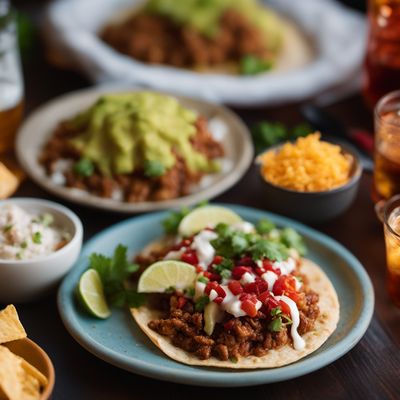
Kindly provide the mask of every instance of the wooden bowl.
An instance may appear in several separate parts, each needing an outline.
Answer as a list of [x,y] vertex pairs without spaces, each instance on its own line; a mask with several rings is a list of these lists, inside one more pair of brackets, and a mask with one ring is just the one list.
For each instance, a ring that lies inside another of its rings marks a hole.
[[15,354],[23,358],[28,362],[38,369],[48,380],[48,384],[42,393],[41,400],[46,400],[50,399],[54,386],[55,382],[55,373],[53,365],[49,357],[44,350],[31,340],[27,338],[22,339],[2,344]]

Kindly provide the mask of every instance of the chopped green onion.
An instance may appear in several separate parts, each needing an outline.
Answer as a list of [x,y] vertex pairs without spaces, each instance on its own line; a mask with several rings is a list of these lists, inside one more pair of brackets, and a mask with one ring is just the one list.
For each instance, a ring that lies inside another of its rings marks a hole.
[[41,244],[42,242],[42,236],[41,232],[35,232],[32,236],[32,241],[36,244]]

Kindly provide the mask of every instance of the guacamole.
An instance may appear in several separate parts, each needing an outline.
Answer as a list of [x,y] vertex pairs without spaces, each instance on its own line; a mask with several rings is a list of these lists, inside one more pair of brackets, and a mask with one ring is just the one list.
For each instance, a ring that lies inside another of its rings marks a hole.
[[215,172],[218,168],[215,162],[208,160],[204,155],[193,148],[190,140],[196,133],[195,123],[198,117],[196,113],[181,106],[178,101],[171,97],[165,95],[149,92],[129,93],[104,95],[91,107],[74,118],[72,122],[73,126],[82,133],[72,139],[72,143],[80,152],[83,157],[93,162],[102,174],[108,176],[115,174],[129,174],[137,170],[144,170],[149,164],[160,175],[176,164],[176,152],[184,159],[189,170],[194,173],[199,172]]
[[264,34],[267,48],[272,51],[277,50],[280,46],[282,38],[282,32],[280,20],[272,11],[268,10],[265,6],[258,4],[256,0],[149,0],[145,7],[145,12],[162,15],[181,25],[187,25],[208,37],[214,37],[218,34],[219,22],[222,15],[226,10],[231,9],[236,10],[247,17],[249,21],[259,28]]

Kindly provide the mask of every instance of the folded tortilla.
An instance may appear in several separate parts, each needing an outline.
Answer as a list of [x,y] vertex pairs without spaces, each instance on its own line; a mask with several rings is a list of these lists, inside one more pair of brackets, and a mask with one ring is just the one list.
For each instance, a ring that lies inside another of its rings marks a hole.
[[261,357],[251,356],[240,358],[236,364],[230,361],[222,361],[214,357],[204,360],[198,359],[195,355],[173,345],[168,338],[159,334],[148,327],[148,323],[152,320],[160,318],[160,313],[145,306],[135,309],[131,309],[132,316],[140,327],[158,348],[171,358],[179,362],[190,365],[195,365],[207,367],[214,367],[240,369],[274,368],[293,363],[317,350],[329,337],[335,331],[339,318],[339,312],[340,308],[337,294],[331,282],[327,276],[318,265],[307,259],[302,259],[300,267],[300,272],[307,276],[309,287],[319,295],[319,300],[318,305],[320,310],[320,314],[316,321],[314,330],[308,332],[302,336],[306,343],[305,349],[299,351],[294,349],[291,345],[286,345],[277,349],[269,350],[267,354]]

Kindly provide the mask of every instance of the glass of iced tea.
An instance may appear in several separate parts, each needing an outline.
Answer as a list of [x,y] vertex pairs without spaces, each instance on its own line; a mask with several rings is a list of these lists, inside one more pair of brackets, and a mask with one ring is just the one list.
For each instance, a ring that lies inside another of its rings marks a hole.
[[388,292],[391,299],[399,308],[400,306],[400,195],[396,195],[387,201],[384,210],[384,231],[386,247],[387,269],[387,282]]
[[14,145],[15,135],[22,117],[23,105],[23,85],[17,35],[15,15],[13,11],[10,7],[8,1],[0,0],[0,154],[13,150]]
[[381,99],[375,108],[375,146],[374,191],[374,200],[376,201],[389,198],[396,194],[400,194],[400,90],[388,94]]
[[400,0],[368,0],[368,10],[369,32],[368,43],[365,62],[365,74],[364,95],[368,104],[373,107],[380,98],[387,93],[400,88]]

